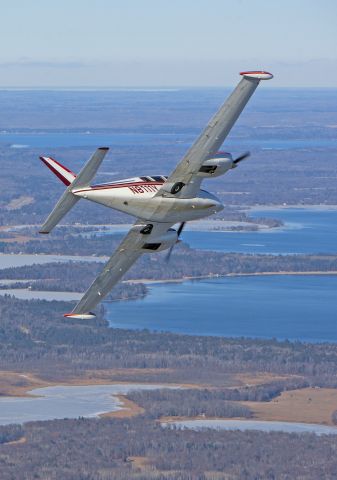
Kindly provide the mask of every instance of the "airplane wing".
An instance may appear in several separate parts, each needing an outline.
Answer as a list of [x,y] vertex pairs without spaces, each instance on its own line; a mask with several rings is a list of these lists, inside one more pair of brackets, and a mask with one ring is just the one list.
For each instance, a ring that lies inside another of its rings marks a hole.
[[111,257],[98,277],[94,281],[72,312],[64,315],[65,317],[85,319],[89,319],[95,316],[91,311],[110,291],[113,287],[130,268],[135,262],[146,250],[143,249],[144,245],[148,243],[153,239],[165,233],[170,228],[172,224],[164,223],[156,223],[152,222],[153,227],[150,235],[144,235],[141,231],[146,225],[143,220],[138,219]]
[[261,80],[271,79],[273,75],[267,72],[254,72],[241,72],[243,77],[235,89],[219,110],[210,121],[202,133],[188,151],[182,160],[168,178],[156,195],[169,196],[176,196],[179,198],[193,198],[197,193],[200,187],[201,178],[196,175],[204,162],[218,151],[233,126],[253,93]]

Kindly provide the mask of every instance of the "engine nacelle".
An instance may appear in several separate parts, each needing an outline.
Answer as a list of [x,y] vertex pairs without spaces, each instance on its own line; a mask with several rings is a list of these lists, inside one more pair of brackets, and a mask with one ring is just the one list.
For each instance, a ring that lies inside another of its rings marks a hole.
[[173,229],[169,229],[167,232],[159,236],[149,236],[148,241],[143,244],[142,249],[146,252],[150,253],[162,251],[170,248],[175,245],[178,240],[178,236],[177,231]]
[[233,162],[232,155],[229,153],[220,152],[213,157],[206,160],[201,167],[197,175],[203,178],[216,177],[220,176],[224,174],[229,170],[235,167],[235,165]]

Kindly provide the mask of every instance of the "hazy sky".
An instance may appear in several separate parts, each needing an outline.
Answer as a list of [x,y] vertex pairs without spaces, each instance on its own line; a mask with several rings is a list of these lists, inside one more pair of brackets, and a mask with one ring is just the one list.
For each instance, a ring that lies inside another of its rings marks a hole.
[[337,86],[337,0],[331,0],[29,0],[0,0],[1,12],[0,86],[175,86],[179,85],[208,86],[232,85],[238,80],[237,73],[241,70],[261,68],[274,72],[273,86]]

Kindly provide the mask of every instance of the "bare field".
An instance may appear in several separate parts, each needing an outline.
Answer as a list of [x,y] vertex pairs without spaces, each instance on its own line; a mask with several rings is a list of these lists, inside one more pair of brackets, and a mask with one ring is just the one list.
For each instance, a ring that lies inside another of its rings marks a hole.
[[337,409],[337,389],[323,388],[304,388],[306,389],[293,390],[285,392],[270,402],[254,402],[248,401],[239,403],[250,408],[254,414],[254,418],[259,420],[272,421],[299,422],[302,423],[314,423],[326,425],[334,425],[332,421],[332,412]]
[[28,396],[27,392],[32,389],[35,388],[45,387],[53,385],[53,383],[45,381],[35,375],[31,373],[22,373],[7,371],[0,371],[0,396],[15,396],[17,397]]
[[[93,385],[116,384],[123,384],[142,383],[142,376],[154,374],[166,373],[170,371],[169,369],[110,369],[112,370],[87,371],[85,375],[80,377],[61,379],[63,378],[51,379],[45,380],[32,373],[23,373],[8,371],[0,371],[0,396],[29,396],[28,392],[32,389],[60,385],[78,386]],[[130,381],[126,379],[121,380],[117,377],[126,377],[129,375],[135,375],[139,376],[139,381]],[[197,388],[197,385],[186,385],[191,388]],[[144,383],[153,383],[145,379]],[[152,382],[158,384],[158,379]],[[164,385],[168,382],[162,382]]]
[[268,383],[275,381],[280,381],[285,380],[291,378],[298,378],[298,376],[292,375],[277,375],[270,373],[259,372],[255,374],[248,373],[244,373],[235,375],[235,380],[239,381],[239,385],[252,386],[260,385]]

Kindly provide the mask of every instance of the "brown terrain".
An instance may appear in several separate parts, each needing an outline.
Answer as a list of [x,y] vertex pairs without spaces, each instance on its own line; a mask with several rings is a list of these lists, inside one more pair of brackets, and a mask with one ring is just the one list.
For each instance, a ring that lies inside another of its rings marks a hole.
[[116,395],[115,398],[117,398],[121,404],[122,408],[121,410],[111,412],[107,412],[103,414],[99,415],[102,417],[106,417],[123,418],[135,416],[140,414],[144,412],[144,409],[138,405],[134,402],[128,399],[126,395]]
[[[253,413],[255,419],[269,421],[286,421],[291,422],[314,423],[328,425],[333,425],[331,418],[332,414],[337,408],[337,389],[327,388],[305,388],[285,392],[269,402],[261,402],[247,401],[239,403],[250,408]],[[139,375],[140,379],[138,383],[142,383],[141,376],[160,373],[157,369],[112,369],[100,371],[87,371],[85,376],[77,378],[58,379],[54,381],[50,380],[45,380],[31,373],[8,372],[4,371],[0,372],[0,396],[29,396],[29,391],[36,388],[58,385],[76,385],[125,384],[136,383],[132,381],[125,381],[127,375]],[[238,374],[233,379],[233,387],[245,385],[250,386],[262,384],[277,380],[284,380],[287,376],[259,373],[255,374]],[[129,399],[125,395],[117,395],[123,409],[116,412],[108,412],[102,415],[120,418],[130,417],[143,413],[144,409]],[[207,385],[185,384],[181,386],[189,388],[205,388]],[[163,417],[160,421],[176,421],[179,417]],[[168,369],[161,369],[161,373],[166,373]],[[124,379],[119,381],[118,376]],[[145,380],[147,384],[152,382]]]
[[249,407],[254,414],[254,419],[269,421],[279,421],[322,424],[327,425],[334,425],[331,418],[333,413],[337,408],[337,389],[323,388],[304,388],[306,389],[293,390],[284,392],[278,397],[269,402],[240,402],[244,405]]

